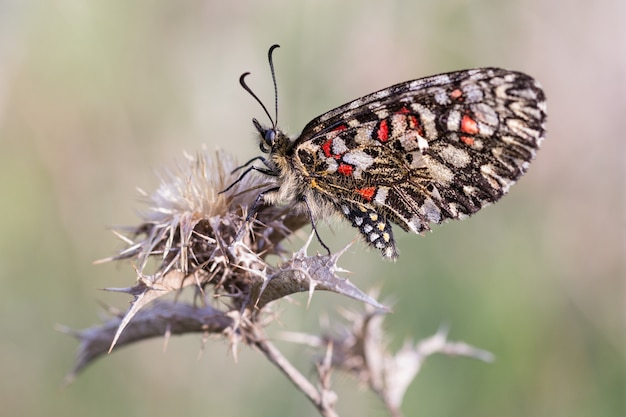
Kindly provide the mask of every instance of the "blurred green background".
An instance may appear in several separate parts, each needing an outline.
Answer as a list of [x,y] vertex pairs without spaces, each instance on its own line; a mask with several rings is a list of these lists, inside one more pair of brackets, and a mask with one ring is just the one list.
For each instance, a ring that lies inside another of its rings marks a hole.
[[[184,416],[317,415],[306,399],[256,352],[243,347],[235,364],[223,340],[210,340],[199,360],[201,339],[193,335],[172,339],[165,353],[160,339],[120,350],[89,367],[70,388],[61,389],[62,376],[72,367],[77,341],[53,330],[58,323],[81,329],[99,322],[99,300],[124,309],[129,299],[97,289],[132,284],[135,274],[129,264],[92,266],[91,261],[111,255],[122,246],[106,227],[136,224],[141,205],[135,187],[152,190],[159,184],[155,173],[182,161],[182,151],[194,152],[203,146],[226,149],[243,161],[259,153],[250,118],[265,120],[260,108],[237,84],[240,73],[251,70],[250,85],[271,107],[272,89],[265,57],[272,43],[282,44],[275,56],[280,94],[280,125],[295,135],[312,117],[352,99],[400,81],[463,68],[494,65],[525,71],[541,80],[548,98],[548,138],[529,172],[506,198],[466,221],[439,226],[425,238],[398,233],[402,255],[396,264],[387,263],[361,245],[353,246],[341,264],[355,273],[350,278],[363,288],[382,287],[381,299],[395,299],[395,309],[386,322],[397,346],[406,338],[424,338],[443,324],[451,325],[450,337],[492,351],[498,359],[490,365],[460,358],[432,357],[409,390],[402,410],[409,416],[624,416],[624,350],[623,145],[626,86],[626,36],[623,29],[626,3],[620,0],[598,2],[543,0],[501,1],[210,1],[5,1],[0,1],[0,184],[2,191],[0,231],[0,372],[0,402],[3,416]],[[333,294],[320,294],[307,311],[305,296],[297,298],[301,305],[282,304],[282,324],[274,323],[271,330],[318,331],[320,313],[334,316],[336,307],[360,307]],[[386,416],[383,407],[372,394],[357,389],[352,379],[336,374],[340,416]],[[329,245],[337,250],[356,236],[349,226],[321,230]],[[305,348],[278,342],[305,373],[311,371]]]

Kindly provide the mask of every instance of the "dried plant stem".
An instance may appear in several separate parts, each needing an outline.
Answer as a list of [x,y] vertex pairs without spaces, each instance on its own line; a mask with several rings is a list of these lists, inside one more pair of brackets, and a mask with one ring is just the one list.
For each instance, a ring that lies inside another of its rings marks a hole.
[[[249,175],[238,178],[232,173],[238,170],[230,157],[221,154],[213,158],[204,150],[195,157],[187,156],[187,164],[168,174],[157,191],[149,196],[149,208],[140,225],[127,230],[128,235],[118,234],[127,247],[104,261],[130,259],[135,267],[136,281],[132,287],[107,289],[133,296],[130,308],[124,313],[109,311],[114,316],[102,324],[78,331],[60,328],[80,340],[76,363],[65,382],[70,382],[83,368],[115,347],[120,347],[153,337],[197,333],[220,336],[228,341],[235,357],[239,342],[255,347],[301,391],[324,417],[336,417],[337,394],[331,389],[333,371],[341,371],[351,375],[378,395],[393,417],[401,417],[402,401],[409,385],[419,372],[425,359],[435,353],[469,357],[485,361],[494,359],[491,354],[461,342],[449,342],[444,330],[418,343],[408,342],[396,352],[389,351],[389,336],[383,328],[384,314],[391,310],[342,276],[346,271],[336,264],[346,249],[326,255],[307,255],[307,249],[314,235],[299,251],[289,253],[281,243],[309,220],[295,203],[284,207],[257,204],[263,191],[276,185],[262,176]],[[318,374],[309,380],[269,341],[263,329],[278,316],[271,308],[273,302],[299,292],[309,292],[309,302],[316,291],[330,291],[365,303],[365,312],[343,312],[344,323],[335,322],[320,335],[293,334],[286,339],[307,345],[324,354],[312,359]],[[193,303],[188,304],[177,297],[172,301],[164,301],[164,296],[195,290]],[[255,213],[254,221],[247,221],[247,213],[252,206]]]
[[291,364],[288,360],[266,337],[261,328],[255,326],[252,335],[256,339],[251,343],[267,357],[269,361],[282,371],[295,386],[307,396],[323,417],[339,417],[334,408],[335,398],[334,392],[319,392],[314,385]]
[[[165,301],[156,301],[150,309],[140,311],[116,343],[118,348],[147,339],[169,335],[180,335],[190,333],[197,333],[220,334],[233,326],[233,319],[221,311],[217,310],[210,306],[196,307],[187,304]],[[76,362],[73,370],[66,376],[65,383],[70,383],[83,368],[108,352],[122,319],[117,317],[101,325],[78,331],[72,330],[62,326],[58,326],[60,330],[77,337],[81,341]]]

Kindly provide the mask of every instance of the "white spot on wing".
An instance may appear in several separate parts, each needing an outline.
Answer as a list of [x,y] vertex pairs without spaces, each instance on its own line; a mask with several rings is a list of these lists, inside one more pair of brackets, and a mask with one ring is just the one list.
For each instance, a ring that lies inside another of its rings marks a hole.
[[477,103],[471,107],[475,119],[478,123],[482,123],[493,127],[497,127],[499,123],[498,116],[495,109],[491,106],[485,103]]
[[367,169],[373,164],[374,160],[371,156],[360,150],[356,150],[351,152],[346,153],[343,157],[344,162],[353,165],[358,169],[363,170]]
[[417,139],[419,149],[422,151],[428,149],[428,141],[424,138],[423,137],[418,135],[418,141]]
[[449,97],[447,93],[444,89],[438,88],[435,90],[434,97],[436,102],[441,105],[446,105],[450,103],[450,101]]
[[439,154],[443,160],[451,164],[456,167],[461,168],[465,167],[469,164],[471,159],[468,153],[450,144],[444,148],[440,150]]
[[531,140],[540,135],[537,131],[531,128],[523,121],[519,119],[508,119],[507,122],[507,127],[516,135],[526,139]]
[[432,222],[439,223],[441,220],[441,212],[438,206],[428,197],[424,202],[420,209],[423,214],[425,218]]
[[325,172],[330,174],[336,172],[338,168],[338,165],[337,160],[331,157],[327,158],[323,157],[327,165],[326,168]]
[[419,148],[419,144],[418,139],[419,135],[415,132],[410,132],[398,137],[404,151],[409,152]]
[[490,164],[486,164],[481,166],[481,172],[483,176],[495,190],[501,189],[503,193],[507,193],[509,188],[514,182],[497,174],[492,165]]
[[396,114],[391,117],[391,121],[392,131],[400,132],[405,131],[407,127],[407,123],[406,118],[403,114]]
[[453,110],[448,113],[447,125],[447,129],[450,131],[455,132],[459,130],[459,128],[461,120],[460,114],[457,110]]
[[358,144],[369,145],[373,145],[378,143],[372,139],[373,126],[369,125],[361,125],[357,130],[355,138],[355,142]]
[[432,187],[432,191],[430,191],[430,196],[436,200],[441,201],[442,199],[442,198],[439,191],[437,187],[433,185]]
[[472,83],[464,86],[463,89],[465,99],[466,97],[466,102],[470,103],[475,102],[479,102],[484,99],[484,95],[483,90],[476,85]]
[[338,155],[340,155],[348,151],[348,147],[346,145],[344,140],[338,137],[337,137],[333,140],[332,145],[332,150],[333,154]]
[[390,92],[390,90],[388,89],[384,89],[375,93],[374,96],[377,99],[381,99],[386,97],[389,96]]
[[446,186],[452,181],[454,177],[454,173],[447,167],[434,159],[427,156],[426,154],[421,157],[425,160],[425,163],[430,173],[432,178],[438,183]]
[[414,169],[425,168],[427,167],[427,165],[423,155],[421,151],[414,151],[409,153],[406,155],[411,155],[412,159],[412,160],[410,164],[410,168]]
[[389,116],[389,112],[385,109],[374,112],[379,119],[384,119],[388,117]]
[[375,202],[381,205],[384,205],[387,198],[388,193],[389,189],[388,187],[380,186],[378,189],[374,199]]
[[422,221],[418,216],[413,216],[408,223],[410,230],[416,233],[419,233],[424,229]]

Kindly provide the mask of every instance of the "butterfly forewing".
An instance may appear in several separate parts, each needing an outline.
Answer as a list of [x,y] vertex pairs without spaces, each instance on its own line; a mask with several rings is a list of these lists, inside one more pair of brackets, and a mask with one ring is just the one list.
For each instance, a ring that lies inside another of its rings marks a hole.
[[537,82],[525,74],[494,68],[487,68],[454,72],[401,83],[353,101],[328,112],[311,121],[295,141],[289,153],[302,178],[311,186],[310,194],[334,206],[362,233],[369,244],[381,250],[385,257],[395,258],[397,253],[389,221],[396,223],[404,229],[419,233],[428,228],[428,223],[464,217],[499,199],[527,169],[543,138],[546,114],[544,94]]

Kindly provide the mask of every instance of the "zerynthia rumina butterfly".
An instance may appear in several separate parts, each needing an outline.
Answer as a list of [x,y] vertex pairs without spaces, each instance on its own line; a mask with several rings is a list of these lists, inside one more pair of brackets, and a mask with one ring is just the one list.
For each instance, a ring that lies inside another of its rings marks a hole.
[[[260,148],[267,156],[255,157],[240,169],[259,159],[264,166],[249,166],[242,176],[253,170],[277,178],[276,186],[260,193],[257,203],[273,204],[304,203],[312,220],[331,211],[338,212],[359,230],[368,244],[380,250],[384,257],[395,259],[398,254],[390,223],[395,223],[405,230],[420,233],[429,229],[429,223],[440,223],[448,219],[461,219],[498,200],[526,172],[544,137],[546,117],[545,96],[538,82],[524,73],[496,68],[478,68],[447,73],[400,83],[357,99],[327,112],[309,122],[298,137],[290,138],[277,127],[277,117],[273,118],[243,80],[248,73],[242,75],[240,83],[260,103],[272,122],[269,128],[252,119],[260,137]],[[272,52],[279,45],[273,45],[268,54],[275,86]]]

